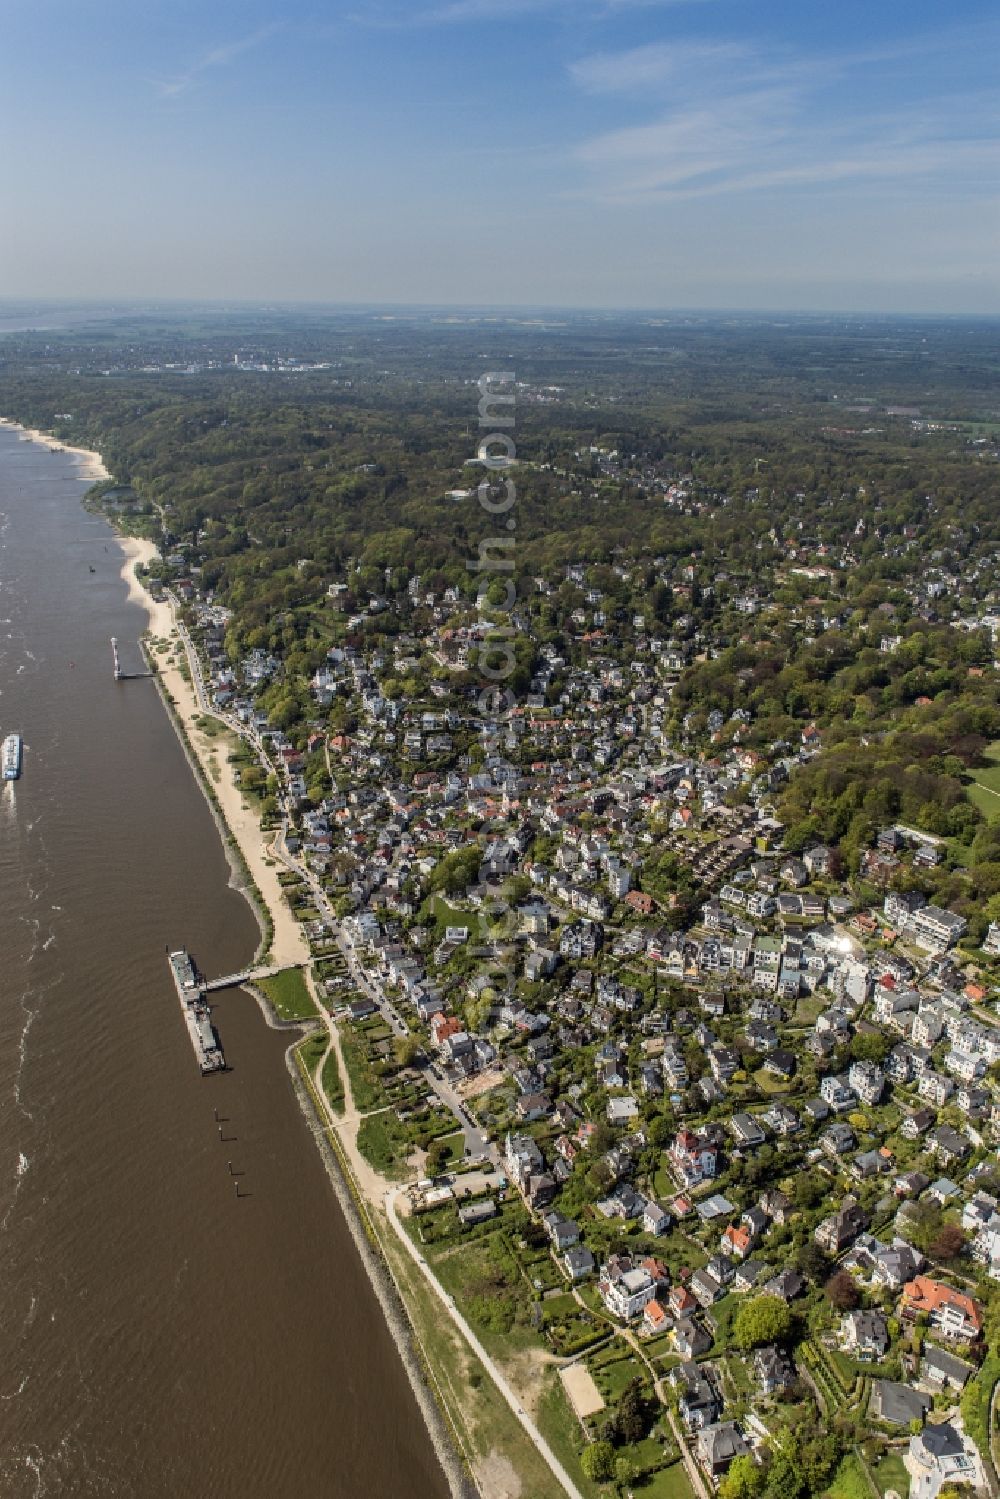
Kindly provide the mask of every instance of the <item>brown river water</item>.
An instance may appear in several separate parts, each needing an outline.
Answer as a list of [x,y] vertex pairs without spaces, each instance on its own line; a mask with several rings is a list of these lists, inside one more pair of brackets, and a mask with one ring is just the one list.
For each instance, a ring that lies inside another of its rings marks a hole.
[[[447,1488],[397,1352],[350,1237],[284,1067],[287,1037],[268,1029],[250,996],[234,990],[220,995],[215,1017],[232,1071],[213,1079],[200,1077],[168,971],[164,949],[186,944],[209,976],[236,971],[254,954],[259,930],[245,899],[233,889],[217,831],[151,681],[113,682],[109,637],[117,635],[125,669],[140,665],[135,643],[145,616],[126,600],[119,552],[104,521],[86,514],[72,462],[0,429],[0,734],[23,733],[24,776],[0,791],[0,1492],[5,1499],[89,1495],[153,1499],[274,1499],[308,1494],[343,1499],[445,1499]],[[226,1161],[243,1175],[237,1200]]]

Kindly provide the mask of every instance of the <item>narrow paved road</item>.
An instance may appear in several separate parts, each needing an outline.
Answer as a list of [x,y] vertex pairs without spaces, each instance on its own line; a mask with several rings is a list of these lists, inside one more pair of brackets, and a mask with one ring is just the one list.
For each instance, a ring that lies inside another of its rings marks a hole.
[[443,1304],[449,1315],[485,1368],[528,1436],[570,1499],[585,1499],[582,1494],[521,1404],[517,1395],[459,1311],[453,1297],[449,1296],[441,1286],[401,1224],[396,1211],[396,1199],[403,1188],[395,1188],[385,1193],[385,1207],[389,1222],[434,1293]]
[[673,1413],[668,1407],[665,1412],[675,1441],[678,1447],[689,1479],[696,1495],[703,1499],[711,1499],[710,1492],[700,1471],[690,1453],[686,1443],[679,1429]]

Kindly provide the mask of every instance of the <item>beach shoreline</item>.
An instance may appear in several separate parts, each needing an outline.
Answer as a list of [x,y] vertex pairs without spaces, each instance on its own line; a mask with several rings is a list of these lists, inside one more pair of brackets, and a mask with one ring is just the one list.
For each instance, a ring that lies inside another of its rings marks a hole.
[[193,684],[181,666],[185,654],[170,601],[154,598],[140,583],[135,568],[146,568],[159,557],[158,549],[152,541],[115,533],[124,555],[122,576],[127,585],[129,600],[142,607],[148,617],[147,646],[159,683],[177,717],[178,724],[217,805],[223,826],[236,845],[271,920],[270,960],[278,966],[308,962],[310,954],[306,938],[286,901],[278,877],[280,865],[272,856],[255,809],[248,804],[241,793],[234,768],[228,762],[229,737],[206,733],[201,726],[202,716]]
[[93,483],[109,479],[111,476],[100,455],[92,450],[74,446],[36,428],[29,428],[9,418],[0,418],[0,426],[21,433],[21,440],[34,442],[54,452],[66,453],[72,458],[81,478]]
[[[193,686],[180,667],[185,654],[170,600],[154,598],[137,578],[136,567],[146,568],[161,555],[152,541],[123,534],[109,521],[125,558],[120,572],[128,590],[128,601],[141,607],[147,616],[146,645],[160,691],[165,695],[172,722],[187,753],[194,757],[193,772],[219,820],[224,842],[231,840],[243,861],[271,924],[270,958],[277,966],[307,963],[310,956],[307,940],[285,899],[278,877],[280,865],[272,856],[256,813],[243,798],[234,769],[227,760],[230,737],[206,733],[198,726],[202,716]],[[112,477],[99,452],[68,445],[50,434],[1,416],[0,426],[20,434],[20,438],[70,456],[81,479],[94,483]],[[243,890],[256,915],[264,936],[264,912],[258,911],[253,889]],[[234,884],[241,883],[234,868]]]

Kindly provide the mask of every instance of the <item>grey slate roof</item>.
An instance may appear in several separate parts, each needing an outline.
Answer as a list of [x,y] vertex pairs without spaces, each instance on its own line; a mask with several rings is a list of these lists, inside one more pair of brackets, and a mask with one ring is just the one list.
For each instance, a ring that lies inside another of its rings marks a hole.
[[923,1420],[931,1404],[929,1397],[907,1386],[889,1381],[880,1380],[873,1383],[872,1409],[877,1418],[891,1424],[908,1425],[913,1420]]

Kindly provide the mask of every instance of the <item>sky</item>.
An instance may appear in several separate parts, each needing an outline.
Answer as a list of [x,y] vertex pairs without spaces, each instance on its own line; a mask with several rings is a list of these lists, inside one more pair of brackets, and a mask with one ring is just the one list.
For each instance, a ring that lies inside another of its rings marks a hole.
[[320,0],[9,0],[0,13],[0,297],[244,299],[527,306],[1000,313],[1000,9],[990,0]]

